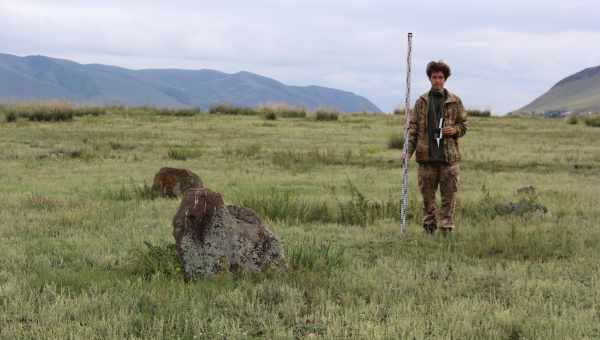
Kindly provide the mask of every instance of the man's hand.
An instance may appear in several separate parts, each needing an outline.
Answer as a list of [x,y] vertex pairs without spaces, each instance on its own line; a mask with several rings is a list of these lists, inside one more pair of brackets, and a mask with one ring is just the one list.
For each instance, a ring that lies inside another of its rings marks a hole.
[[449,137],[453,136],[457,134],[457,129],[454,127],[445,127],[442,129],[442,133],[443,137]]

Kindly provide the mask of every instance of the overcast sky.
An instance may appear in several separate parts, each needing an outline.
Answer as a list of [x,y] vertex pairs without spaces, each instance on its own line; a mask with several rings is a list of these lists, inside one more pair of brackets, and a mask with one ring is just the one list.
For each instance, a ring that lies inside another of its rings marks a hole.
[[467,107],[492,109],[494,113],[501,114],[526,104],[562,78],[587,67],[600,65],[600,0],[519,0],[485,1],[318,0],[158,1],[125,0],[82,1],[70,0],[54,1],[0,0],[0,52],[21,55],[39,54],[70,59],[83,63],[105,63],[131,68],[156,68],[215,69],[231,73],[244,70],[271,77],[291,85],[319,85],[351,91],[367,97],[386,112],[404,102],[406,32],[414,32],[413,97],[429,88],[424,72],[427,61],[442,59],[452,66],[453,74],[446,87],[457,93]]

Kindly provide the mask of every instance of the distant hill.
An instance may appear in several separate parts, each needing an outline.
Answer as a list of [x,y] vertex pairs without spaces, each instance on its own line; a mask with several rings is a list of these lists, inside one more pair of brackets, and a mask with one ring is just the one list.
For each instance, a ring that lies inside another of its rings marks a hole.
[[240,72],[231,74],[210,70],[151,69],[135,70],[100,64],[80,64],[72,61],[41,56],[20,57],[7,54],[0,54],[0,102],[59,99],[78,103],[99,105],[114,104],[133,106],[150,105],[164,107],[200,107],[206,110],[211,104],[226,103],[236,105],[253,107],[261,104],[274,103],[284,103],[301,106],[311,109],[322,107],[335,108],[343,112],[381,112],[379,108],[365,98],[350,92],[316,86],[289,86],[273,79],[248,72]]
[[542,113],[550,111],[561,111],[584,112],[592,111],[596,112],[600,112],[600,66],[585,69],[562,80],[555,84],[552,88],[529,104],[513,112],[515,113],[519,112]]

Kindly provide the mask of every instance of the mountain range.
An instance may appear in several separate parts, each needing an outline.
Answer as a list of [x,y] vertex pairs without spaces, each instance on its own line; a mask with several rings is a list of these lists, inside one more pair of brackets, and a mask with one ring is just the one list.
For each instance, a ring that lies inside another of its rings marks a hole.
[[562,79],[546,92],[527,105],[513,112],[514,113],[524,112],[528,113],[541,114],[549,112],[563,112],[568,111],[576,113],[587,112],[600,112],[600,66],[588,68]]
[[290,86],[270,78],[244,71],[231,74],[209,69],[192,70],[174,69],[147,69],[135,70],[114,66],[99,64],[81,64],[73,61],[42,56],[27,56],[23,57],[7,54],[0,54],[0,102],[53,100],[58,99],[82,104],[140,106],[145,105],[163,107],[197,107],[206,109],[215,104],[227,103],[232,105],[252,107],[272,103],[282,103],[314,109],[321,107],[333,108],[345,112],[381,112],[379,108],[367,99],[350,92],[318,86]]

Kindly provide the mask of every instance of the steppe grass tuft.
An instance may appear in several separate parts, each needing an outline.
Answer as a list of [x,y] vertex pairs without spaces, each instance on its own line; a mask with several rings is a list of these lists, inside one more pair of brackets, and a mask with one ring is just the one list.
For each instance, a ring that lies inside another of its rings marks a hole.
[[160,276],[164,278],[173,278],[177,276],[182,277],[180,263],[177,257],[175,244],[171,243],[166,243],[154,245],[147,241],[144,241],[144,247],[135,248],[131,253],[129,261],[129,270],[135,275],[139,275],[148,280],[152,279],[156,276]]

